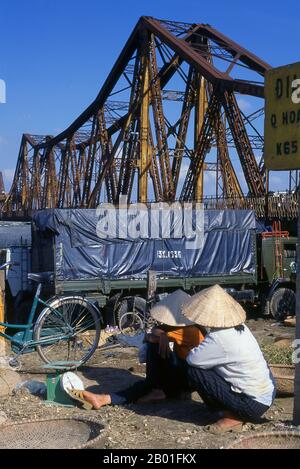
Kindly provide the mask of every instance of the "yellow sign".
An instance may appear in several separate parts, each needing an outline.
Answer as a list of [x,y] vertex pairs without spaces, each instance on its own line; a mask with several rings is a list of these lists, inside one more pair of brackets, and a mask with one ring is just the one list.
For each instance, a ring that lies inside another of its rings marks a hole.
[[265,76],[265,96],[266,100],[265,111],[265,148],[264,152],[266,168],[272,170],[285,170],[300,169],[300,62],[295,64],[273,69],[267,72]]

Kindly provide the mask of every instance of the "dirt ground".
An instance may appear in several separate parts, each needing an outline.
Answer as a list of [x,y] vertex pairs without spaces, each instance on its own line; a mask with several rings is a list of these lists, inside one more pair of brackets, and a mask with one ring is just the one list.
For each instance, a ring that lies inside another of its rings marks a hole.
[[[44,418],[56,416],[83,415],[88,415],[105,422],[108,430],[108,435],[106,448],[134,449],[138,448],[149,449],[190,449],[223,448],[240,436],[232,434],[217,436],[211,435],[205,431],[205,424],[209,415],[206,408],[197,395],[193,395],[191,400],[170,400],[155,404],[139,405],[128,405],[124,407],[106,407],[98,411],[85,411],[78,407],[66,408],[46,405],[43,399],[30,395],[27,390],[22,389],[8,397],[0,398],[0,419],[6,416],[8,420],[14,421],[22,419]],[[116,391],[129,385],[144,375],[144,368],[138,364],[136,349],[128,348],[118,348],[108,351],[98,350],[88,364],[78,372],[87,389],[98,392]],[[243,428],[243,435],[252,432],[279,429],[291,426],[293,403],[293,398],[278,398],[260,425],[249,424]],[[282,327],[274,324],[274,320],[260,320],[248,320],[248,324],[260,343],[273,342],[276,337],[290,338],[294,336],[295,329]],[[22,357],[22,368],[19,372],[21,380],[31,380],[46,381],[46,376],[40,368],[41,363],[36,353]]]

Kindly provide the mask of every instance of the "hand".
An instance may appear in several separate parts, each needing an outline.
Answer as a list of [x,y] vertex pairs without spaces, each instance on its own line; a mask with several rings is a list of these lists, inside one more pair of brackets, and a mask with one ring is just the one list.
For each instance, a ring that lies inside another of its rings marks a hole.
[[160,335],[165,335],[165,331],[162,329],[158,327],[154,327],[151,332],[154,335],[158,337],[162,336]]
[[150,333],[152,334],[146,334],[144,339],[144,343],[148,343],[157,344],[159,343],[159,337],[154,335],[154,334]]
[[165,359],[169,357],[170,353],[169,340],[166,334],[162,334],[159,338],[159,353],[161,357],[161,358]]

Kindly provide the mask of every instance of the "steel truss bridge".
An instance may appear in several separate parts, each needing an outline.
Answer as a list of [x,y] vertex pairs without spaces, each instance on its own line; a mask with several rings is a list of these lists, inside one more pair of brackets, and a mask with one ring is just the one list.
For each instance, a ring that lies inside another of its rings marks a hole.
[[[25,216],[41,208],[94,208],[104,202],[118,204],[120,196],[126,196],[128,202],[203,202],[207,208],[254,208],[259,218],[297,218],[299,175],[297,171],[290,174],[289,192],[285,193],[271,193],[269,185],[269,175],[264,166],[263,152],[264,72],[272,67],[209,25],[158,20],[151,17],[141,17],[133,31],[94,102],[64,131],[56,136],[23,135],[12,187],[2,207],[2,216]],[[205,196],[205,184],[209,185],[210,197]],[[251,114],[244,112],[250,100]],[[206,179],[210,175],[208,184]]]

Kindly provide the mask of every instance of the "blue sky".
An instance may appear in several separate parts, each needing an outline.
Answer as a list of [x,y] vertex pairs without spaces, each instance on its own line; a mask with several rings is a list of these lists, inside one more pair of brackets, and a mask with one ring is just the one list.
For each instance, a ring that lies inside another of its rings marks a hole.
[[148,2],[133,0],[120,1],[82,0],[0,0],[0,79],[5,80],[7,87],[7,104],[0,104],[0,169],[4,171],[5,179],[8,187],[15,165],[22,133],[45,134],[56,134],[66,127],[94,99],[133,28],[141,15],[148,15],[160,18],[191,22],[202,22],[211,24],[274,66],[300,61],[299,47],[300,35],[299,1],[291,0],[286,3],[268,0],[245,2],[234,0],[208,2],[193,0],[152,0]]

